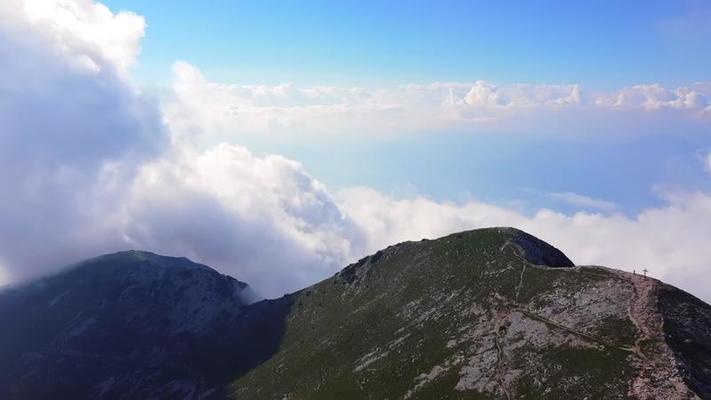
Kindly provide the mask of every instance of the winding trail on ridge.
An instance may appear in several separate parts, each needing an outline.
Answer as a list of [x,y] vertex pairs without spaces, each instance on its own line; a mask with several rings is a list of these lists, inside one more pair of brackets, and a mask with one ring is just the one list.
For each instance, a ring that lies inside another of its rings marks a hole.
[[505,357],[501,341],[502,341],[501,334],[502,323],[509,316],[508,312],[504,312],[499,314],[496,319],[495,327],[494,344],[496,348],[497,358],[495,367],[496,375],[496,379],[500,386],[506,400],[512,400],[512,396],[510,392],[506,381],[503,376],[504,371],[503,366]]
[[634,353],[646,362],[650,361],[644,353],[642,346],[643,342],[651,340],[656,336],[652,327],[661,328],[661,319],[656,313],[651,311],[656,309],[656,286],[653,280],[633,275],[631,279],[634,295],[629,305],[628,312],[630,319],[638,330],[641,335],[635,340],[633,349]]
[[[602,274],[576,267],[573,272],[620,280],[631,286],[633,293],[628,306],[628,317],[639,333],[632,346],[617,346],[559,323],[526,310],[525,306],[519,303],[520,292],[524,282],[524,277],[527,267],[535,267],[525,259],[523,250],[514,243],[509,242],[500,247],[500,251],[504,251],[507,246],[511,246],[523,265],[515,289],[513,302],[502,299],[510,307],[509,311],[519,311],[528,317],[577,336],[592,343],[629,352],[634,359],[633,363],[638,373],[633,377],[628,394],[631,398],[639,400],[701,400],[686,384],[677,364],[677,359],[666,341],[663,326],[664,322],[657,305],[659,289],[663,283],[653,278],[607,268],[609,274]],[[497,370],[501,371],[503,355],[499,341],[498,322],[495,342],[499,359]],[[500,374],[499,379],[505,399],[512,399]]]

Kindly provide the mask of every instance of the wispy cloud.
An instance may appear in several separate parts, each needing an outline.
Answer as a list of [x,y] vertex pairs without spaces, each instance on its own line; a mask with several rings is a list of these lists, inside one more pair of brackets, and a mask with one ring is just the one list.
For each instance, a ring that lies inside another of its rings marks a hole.
[[563,192],[561,193],[549,193],[548,197],[556,201],[562,202],[581,209],[594,210],[598,210],[608,212],[614,211],[616,207],[615,203],[601,199],[598,199],[572,192]]

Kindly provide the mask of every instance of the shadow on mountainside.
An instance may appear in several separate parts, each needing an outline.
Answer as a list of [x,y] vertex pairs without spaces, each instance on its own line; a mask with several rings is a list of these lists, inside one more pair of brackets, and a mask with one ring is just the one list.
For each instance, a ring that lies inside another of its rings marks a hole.
[[703,399],[711,398],[711,345],[711,306],[690,294],[668,285],[662,285],[659,295],[659,302],[658,306],[664,321],[663,326],[665,339],[678,361],[678,366],[687,385]]
[[243,314],[234,317],[219,324],[210,335],[211,341],[201,343],[191,352],[192,356],[186,360],[194,369],[202,371],[207,379],[206,385],[216,389],[208,398],[213,399],[220,399],[227,398],[229,383],[247,373],[272,357],[279,349],[281,341],[286,329],[287,318],[299,293],[294,293],[278,299],[261,301],[247,307]]
[[[286,328],[286,320],[295,299],[294,294],[274,300],[266,300],[246,307],[242,313],[221,317],[207,332],[200,334],[181,332],[168,335],[158,339],[154,336],[149,339],[141,338],[141,343],[132,343],[133,351],[123,356],[73,350],[55,350],[52,343],[26,350],[21,356],[10,360],[0,355],[0,370],[13,371],[0,380],[0,399],[51,399],[62,398],[85,399],[98,398],[109,399],[144,398],[169,399],[222,399],[227,397],[229,383],[257,367],[277,352]],[[100,340],[105,343],[112,342],[117,348],[128,346],[125,342],[136,340],[124,327],[107,326],[108,330],[116,328],[117,337]],[[127,333],[130,339],[124,337]]]

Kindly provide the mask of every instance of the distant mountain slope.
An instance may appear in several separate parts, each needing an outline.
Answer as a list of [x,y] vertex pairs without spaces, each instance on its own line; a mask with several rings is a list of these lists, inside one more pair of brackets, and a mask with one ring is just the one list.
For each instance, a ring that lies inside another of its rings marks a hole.
[[122,252],[89,260],[57,275],[0,294],[0,399],[206,399],[210,398],[263,399],[673,399],[711,398],[711,306],[682,291],[655,280],[603,267],[577,267],[559,250],[517,229],[493,228],[459,233],[440,238],[391,246],[348,266],[333,277],[282,298],[249,304],[242,298],[247,285],[187,259],[165,257],[143,252]]
[[485,229],[451,235],[434,241],[409,242],[390,247],[349,266],[335,276],[300,292],[289,316],[280,350],[268,361],[232,383],[230,392],[234,398],[249,399],[451,399],[683,399],[699,397],[710,398],[711,307],[689,295],[658,281],[602,267],[576,267],[557,249],[516,229]]
[[279,338],[266,338],[243,345],[241,334],[249,335],[252,330],[279,333],[278,327],[262,326],[244,313],[247,303],[243,296],[248,289],[246,284],[183,258],[165,257],[146,252],[130,251],[103,256],[83,262],[61,273],[0,294],[0,398],[4,399],[193,398],[215,392],[228,376],[254,366],[265,346],[273,349]]

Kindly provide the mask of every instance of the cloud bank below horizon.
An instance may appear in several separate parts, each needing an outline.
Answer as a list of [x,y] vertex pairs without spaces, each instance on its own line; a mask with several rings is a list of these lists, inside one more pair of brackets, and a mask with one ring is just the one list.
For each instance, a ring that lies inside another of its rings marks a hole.
[[327,86],[299,87],[291,83],[276,85],[239,85],[210,82],[196,66],[178,61],[174,66],[174,97],[169,100],[165,109],[170,120],[183,124],[205,127],[213,141],[230,140],[236,132],[283,134],[346,134],[390,136],[413,133],[450,132],[487,133],[507,133],[611,137],[618,135],[637,136],[656,134],[708,134],[711,121],[711,82],[699,82],[675,88],[666,88],[656,83],[635,85],[609,92],[587,93],[580,84],[512,84],[499,86],[482,81],[472,83],[440,82],[375,89]]
[[360,88],[225,85],[208,82],[197,68],[184,63],[175,64],[176,85],[162,104],[133,87],[128,70],[138,56],[146,22],[133,13],[115,13],[90,0],[14,1],[0,5],[0,49],[15,57],[0,59],[0,161],[0,183],[9,195],[0,196],[0,281],[16,282],[56,271],[59,266],[102,253],[132,248],[190,257],[252,284],[267,297],[301,288],[333,273],[347,263],[394,242],[436,237],[453,231],[490,226],[513,226],[524,229],[562,249],[576,262],[649,268],[654,274],[711,301],[711,290],[701,283],[711,251],[703,241],[711,235],[711,193],[665,192],[664,204],[628,217],[616,212],[614,203],[571,192],[550,194],[555,199],[600,211],[565,214],[543,208],[530,215],[513,208],[472,199],[460,202],[434,201],[420,195],[403,198],[387,195],[368,188],[351,188],[332,193],[298,162],[278,155],[258,156],[234,142],[234,132],[365,132],[383,134],[446,129],[495,132],[499,130],[534,131],[562,134],[574,125],[590,125],[602,135],[624,132],[640,136],[652,129],[689,127],[691,133],[708,132],[711,91],[709,84],[695,84],[672,90],[655,85],[633,86],[608,95],[586,95],[579,85],[511,85],[498,87],[487,83],[412,85],[373,91]]

